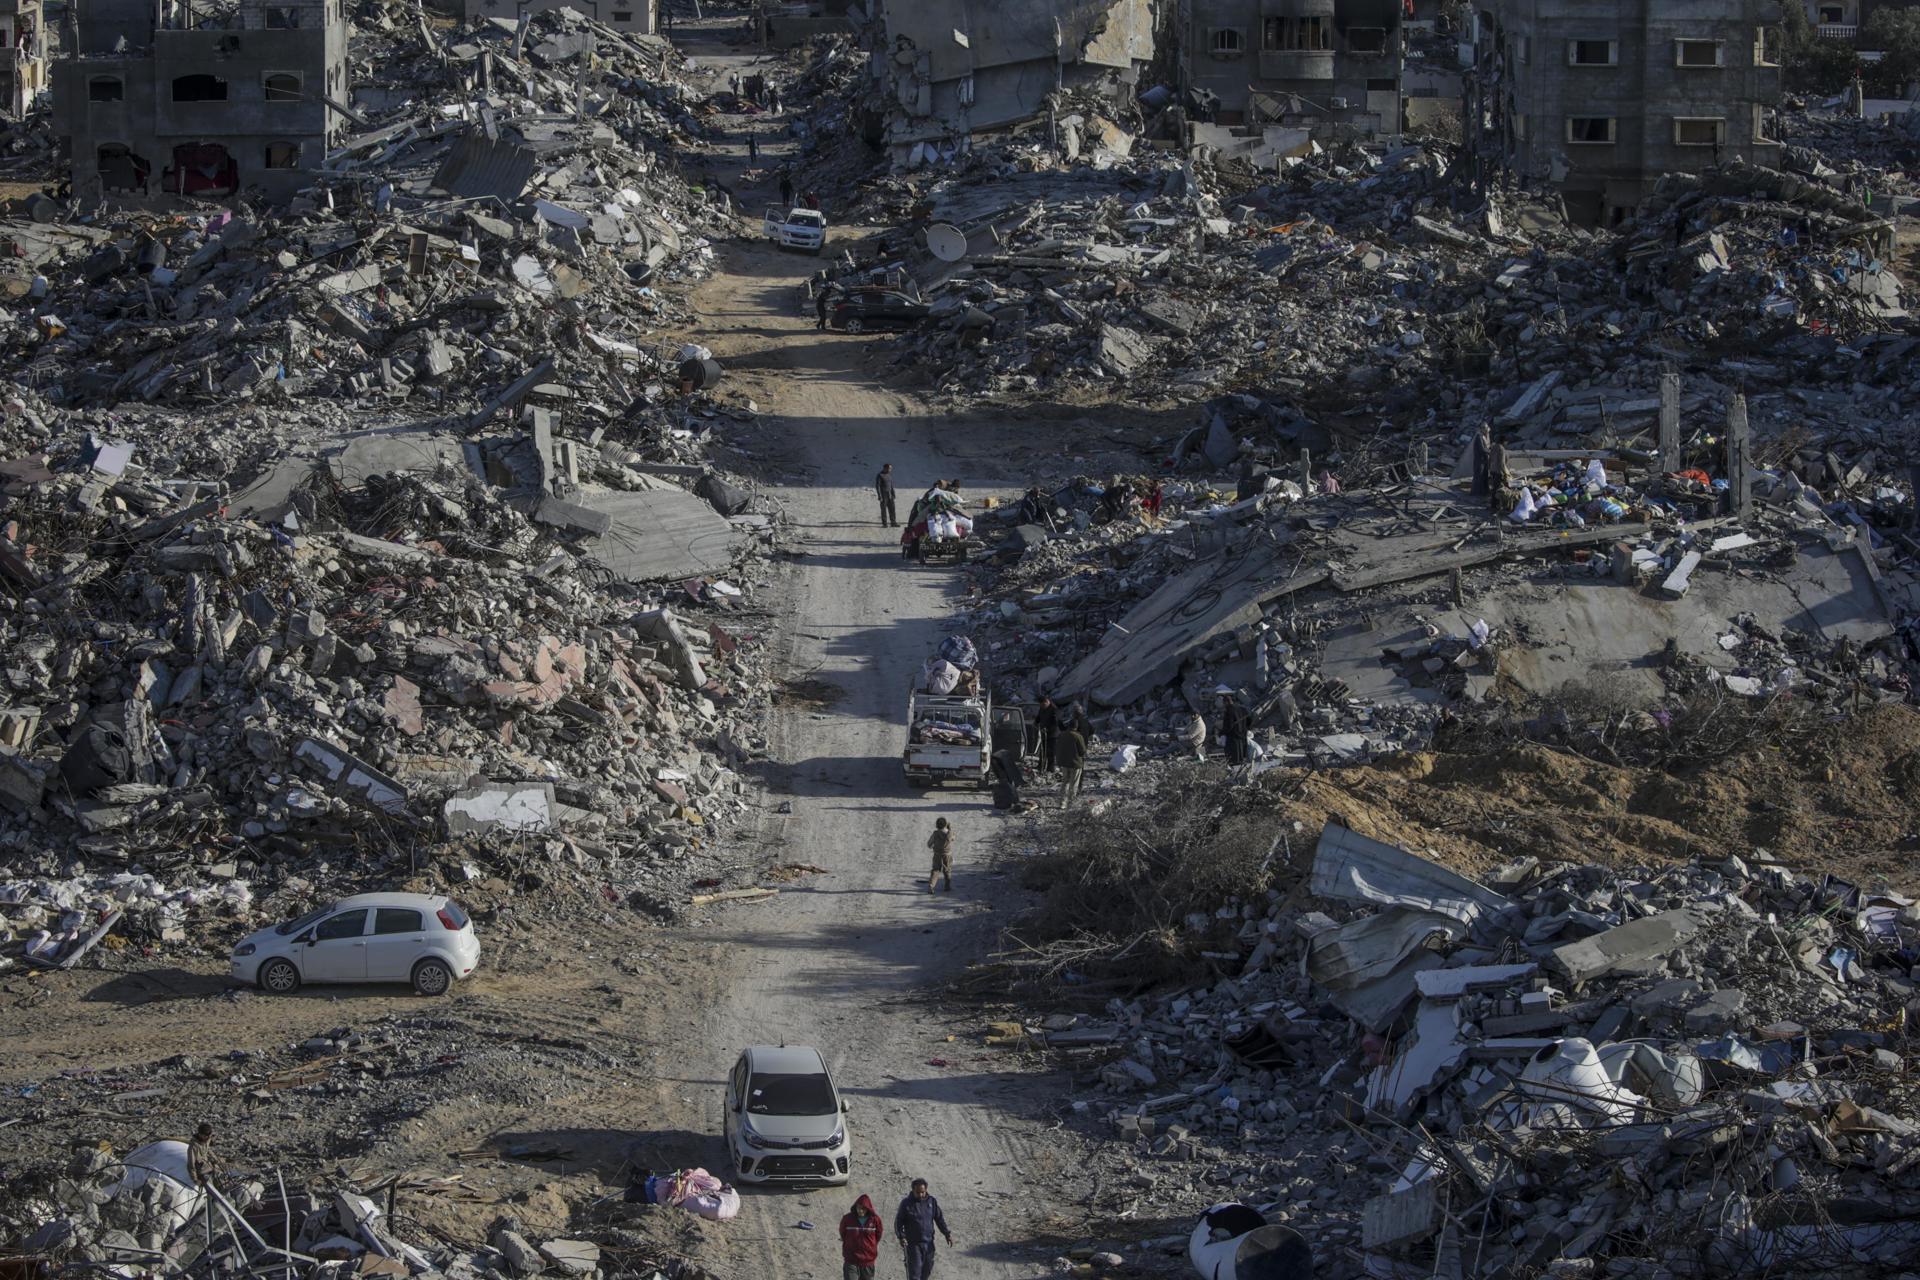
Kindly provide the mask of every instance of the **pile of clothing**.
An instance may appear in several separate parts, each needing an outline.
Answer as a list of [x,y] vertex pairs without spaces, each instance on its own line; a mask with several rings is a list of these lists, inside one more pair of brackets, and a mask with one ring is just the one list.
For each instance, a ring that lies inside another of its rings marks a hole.
[[722,1221],[735,1217],[739,1213],[740,1199],[738,1191],[701,1167],[657,1175],[647,1174],[631,1186],[627,1198],[631,1201],[677,1207],[711,1220]]
[[920,688],[926,692],[943,696],[957,691],[964,695],[978,694],[980,686],[979,660],[977,650],[969,637],[951,634],[941,644],[935,655],[929,659],[923,668]]
[[1539,515],[1546,514],[1551,522],[1583,527],[1591,523],[1609,523],[1624,520],[1632,509],[1632,496],[1612,485],[1601,460],[1596,458],[1583,462],[1562,463],[1553,470],[1543,485],[1523,484],[1510,520],[1525,525]]

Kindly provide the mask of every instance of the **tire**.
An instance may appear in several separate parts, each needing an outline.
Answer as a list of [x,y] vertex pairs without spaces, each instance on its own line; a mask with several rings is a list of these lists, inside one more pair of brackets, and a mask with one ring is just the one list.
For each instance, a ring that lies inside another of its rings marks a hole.
[[847,318],[842,327],[845,332],[852,334],[862,334],[865,329],[865,322],[861,317],[856,316]]
[[434,997],[444,995],[452,987],[453,975],[445,962],[435,959],[426,959],[417,963],[412,972],[412,983],[415,991],[420,995]]
[[263,991],[278,995],[291,995],[301,987],[301,976],[296,966],[290,961],[283,958],[276,958],[263,965],[256,975],[256,983]]

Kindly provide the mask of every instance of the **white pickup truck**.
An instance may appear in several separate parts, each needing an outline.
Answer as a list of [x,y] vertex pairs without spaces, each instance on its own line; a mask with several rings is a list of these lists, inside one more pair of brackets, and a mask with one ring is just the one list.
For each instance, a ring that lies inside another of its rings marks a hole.
[[988,696],[984,692],[933,694],[917,687],[910,690],[908,709],[908,740],[903,752],[903,771],[909,787],[930,788],[952,779],[985,788],[991,775],[989,740],[992,711]]
[[777,207],[769,207],[764,214],[763,229],[766,237],[783,248],[799,249],[817,254],[823,251],[827,235],[827,224],[824,215],[816,210],[798,207],[783,210]]

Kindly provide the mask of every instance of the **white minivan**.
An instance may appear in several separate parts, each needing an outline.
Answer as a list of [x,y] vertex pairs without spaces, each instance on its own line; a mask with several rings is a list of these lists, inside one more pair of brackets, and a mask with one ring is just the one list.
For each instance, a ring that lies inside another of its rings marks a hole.
[[231,955],[232,977],[274,994],[289,994],[305,983],[409,983],[422,995],[439,996],[475,971],[481,952],[469,915],[450,897],[405,893],[373,893],[345,898],[288,922],[261,930],[240,941]]

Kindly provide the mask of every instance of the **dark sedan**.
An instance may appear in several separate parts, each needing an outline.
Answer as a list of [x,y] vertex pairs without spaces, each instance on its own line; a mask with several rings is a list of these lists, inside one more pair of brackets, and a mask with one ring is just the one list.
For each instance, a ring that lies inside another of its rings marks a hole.
[[926,319],[930,311],[927,304],[916,301],[904,294],[888,290],[858,290],[845,295],[831,307],[831,325],[850,333],[859,333],[877,330],[904,330],[914,327]]

